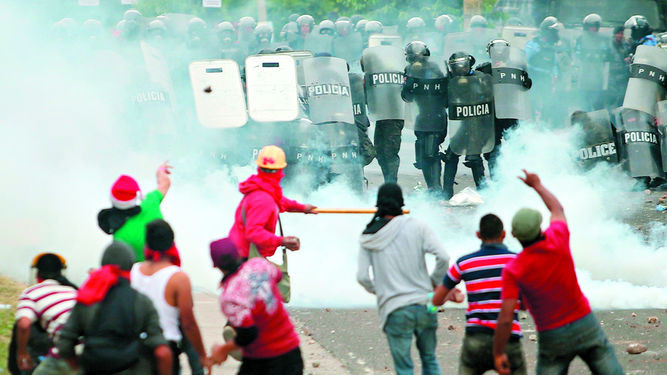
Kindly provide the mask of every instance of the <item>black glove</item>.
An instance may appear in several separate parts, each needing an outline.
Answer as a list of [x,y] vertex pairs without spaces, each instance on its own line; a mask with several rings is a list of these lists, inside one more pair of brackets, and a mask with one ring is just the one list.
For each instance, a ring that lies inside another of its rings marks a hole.
[[492,75],[492,66],[490,62],[485,62],[483,63],[478,65],[475,69],[477,71],[487,74]]
[[528,89],[530,89],[532,86],[532,79],[530,78],[529,77],[527,72],[523,71],[522,74],[523,82],[523,86]]

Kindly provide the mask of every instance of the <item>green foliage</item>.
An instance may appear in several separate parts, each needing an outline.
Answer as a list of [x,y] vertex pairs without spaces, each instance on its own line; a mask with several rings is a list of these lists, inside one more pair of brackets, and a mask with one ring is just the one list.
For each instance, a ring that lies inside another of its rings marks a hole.
[[[336,12],[339,16],[359,14],[368,19],[378,20],[388,25],[404,25],[410,17],[420,16],[428,23],[440,14],[448,14],[458,17],[462,15],[463,0],[313,0],[266,0],[269,18],[277,26],[283,25],[290,14],[310,14],[318,21],[326,18],[330,12]],[[139,0],[136,7],[146,16],[151,17],[164,13],[186,13],[205,17],[215,22],[223,20],[236,20],[242,16],[249,15],[257,17],[256,0],[222,0],[222,9],[202,9],[200,0]],[[488,17],[492,15],[493,7],[498,0],[483,0],[482,7],[482,14]]]

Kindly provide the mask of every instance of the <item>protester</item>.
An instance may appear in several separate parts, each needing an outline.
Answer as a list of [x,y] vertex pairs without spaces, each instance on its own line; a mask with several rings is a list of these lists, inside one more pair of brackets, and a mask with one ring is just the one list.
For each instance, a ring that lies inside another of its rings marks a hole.
[[58,359],[57,354],[52,348],[47,355],[35,368],[38,358],[32,358],[29,352],[28,343],[35,324],[40,332],[46,332],[51,344],[56,337],[67,320],[75,303],[76,295],[76,287],[62,274],[62,270],[66,268],[66,260],[59,255],[52,253],[42,253],[34,258],[32,266],[37,272],[36,276],[38,283],[24,290],[20,297],[15,317],[16,323],[16,363],[20,371],[30,371],[34,369],[34,374],[67,374],[68,367]]
[[263,258],[259,257],[244,261],[233,242],[229,238],[211,242],[210,251],[214,267],[218,268],[223,274],[220,302],[221,309],[236,332],[236,337],[222,345],[215,345],[211,352],[212,363],[220,364],[226,360],[230,352],[242,349],[242,362],[238,375],[297,375],[303,373],[303,362],[299,345],[299,338],[287,311],[284,306],[277,284],[281,277],[279,269]]
[[[437,287],[433,299],[433,304],[438,306],[443,304],[448,294],[463,280],[466,285],[468,308],[466,314],[466,326],[459,365],[459,375],[480,375],[495,368],[492,355],[493,337],[501,305],[500,300],[502,284],[501,275],[505,265],[517,256],[502,243],[506,234],[501,220],[496,215],[488,214],[481,218],[477,236],[482,242],[481,248],[477,251],[463,256],[456,261],[443,280],[443,284]],[[527,373],[525,359],[520,342],[521,331],[518,319],[518,310],[514,308],[512,330],[506,353],[508,357],[512,374],[522,375]]]
[[550,227],[542,233],[540,226],[542,219],[541,214],[534,209],[522,208],[514,216],[512,223],[512,234],[523,245],[523,251],[513,260],[507,263],[502,275],[502,305],[494,338],[493,352],[496,370],[501,374],[511,374],[511,364],[506,353],[507,342],[513,329],[514,311],[520,294],[530,312],[538,329],[538,345],[537,374],[566,374],[571,361],[578,356],[585,362],[594,374],[620,375],[624,373],[614,353],[614,349],[607,339],[580,288],[576,275],[569,243],[570,235],[563,207],[556,197],[543,186],[538,175],[524,170],[525,176],[521,180],[538,193],[551,214]]
[[[401,188],[395,183],[385,183],[379,189],[377,199],[377,212],[361,235],[357,277],[358,282],[369,292],[376,295],[382,329],[387,336],[396,371],[400,375],[413,373],[413,364],[410,355],[410,349],[413,333],[416,337],[424,375],[440,374],[440,368],[435,355],[436,341],[437,315],[426,310],[434,286],[439,284],[447,271],[449,257],[434,232],[424,223],[412,217],[404,216],[402,210],[404,203]],[[426,252],[436,256],[436,266],[430,278],[426,267],[425,258]],[[369,268],[372,268],[374,278],[369,277]]]
[[182,271],[179,266],[174,264],[174,260],[170,254],[178,253],[175,246],[173,230],[167,222],[161,219],[157,219],[150,222],[146,227],[146,238],[145,261],[134,265],[131,271],[131,283],[133,287],[150,298],[158,313],[163,334],[168,341],[174,357],[173,366],[173,374],[179,374],[180,366],[178,359],[182,349],[181,342],[184,334],[192,345],[199,355],[200,363],[205,367],[209,367],[206,358],[206,354],[198,325],[193,312],[193,301],[190,280],[187,274]]
[[272,145],[263,147],[259,153],[256,163],[258,167],[258,173],[250,177],[239,185],[239,190],[244,196],[235,212],[235,221],[229,233],[229,237],[237,247],[241,256],[245,258],[249,257],[251,245],[255,245],[260,256],[266,257],[273,256],[278,246],[284,246],[293,251],[299,250],[300,242],[298,238],[293,236],[275,236],[275,232],[280,213],[286,211],[313,214],[316,207],[309,204],[302,204],[284,197],[280,183],[284,176],[283,170],[287,165],[284,151],[278,147]]
[[[91,273],[88,279],[79,291],[76,304],[57,341],[58,354],[76,369],[81,367],[86,374],[151,374],[156,370],[160,375],[172,374],[172,354],[160,328],[158,314],[149,298],[132,288],[128,279],[130,270],[135,261],[132,249],[123,242],[114,242],[104,250],[101,262],[101,268]],[[81,338],[85,345],[83,354],[77,358],[75,348]]]
[[98,215],[98,224],[105,233],[113,235],[114,240],[125,242],[133,248],[137,261],[144,261],[145,226],[154,219],[162,219],[160,205],[170,187],[171,181],[169,177],[172,167],[165,162],[157,169],[157,189],[148,193],[143,199],[138,183],[130,176],[122,175],[115,181],[111,189],[111,208],[101,210]]

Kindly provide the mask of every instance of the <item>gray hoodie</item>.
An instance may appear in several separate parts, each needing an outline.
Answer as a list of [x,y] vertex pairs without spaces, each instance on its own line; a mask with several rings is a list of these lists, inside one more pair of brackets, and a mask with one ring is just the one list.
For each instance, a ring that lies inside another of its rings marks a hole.
[[[449,257],[434,232],[424,223],[412,217],[401,215],[394,218],[377,232],[372,234],[362,234],[360,240],[361,249],[359,255],[357,280],[369,293],[376,294],[382,329],[389,314],[399,308],[414,304],[426,304],[428,300],[428,294],[433,291],[435,285],[440,285],[448,269]],[[425,259],[426,252],[436,256],[436,266],[432,275],[428,275]],[[369,275],[369,270],[372,266],[374,278]]]

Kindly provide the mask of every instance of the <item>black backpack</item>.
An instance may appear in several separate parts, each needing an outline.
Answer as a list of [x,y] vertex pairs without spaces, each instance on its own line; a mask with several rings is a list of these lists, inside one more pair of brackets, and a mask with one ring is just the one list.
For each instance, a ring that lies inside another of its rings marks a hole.
[[92,327],[84,336],[84,349],[80,358],[80,362],[86,374],[113,374],[130,368],[139,361],[142,349],[142,345],[137,328],[135,316],[135,303],[138,292],[132,288],[127,280],[119,279],[118,283],[109,290],[105,298],[100,304],[92,322]]

